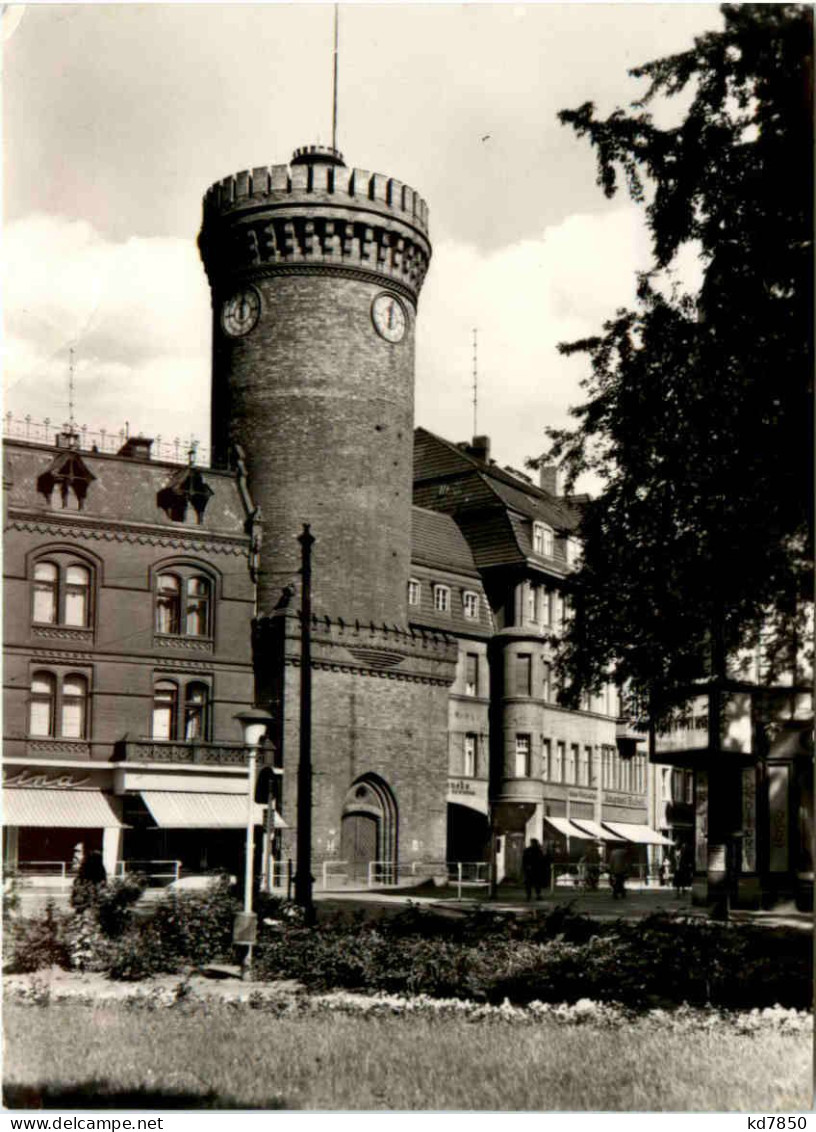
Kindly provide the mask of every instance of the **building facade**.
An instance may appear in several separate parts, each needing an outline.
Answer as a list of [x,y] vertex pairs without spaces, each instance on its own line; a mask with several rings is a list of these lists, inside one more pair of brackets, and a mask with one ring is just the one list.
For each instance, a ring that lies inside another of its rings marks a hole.
[[50,444],[6,441],[4,456],[4,659],[3,812],[6,864],[44,872],[66,866],[84,851],[100,850],[109,873],[127,860],[161,872],[158,862],[178,859],[186,869],[237,868],[242,854],[241,829],[245,827],[246,766],[235,712],[253,701],[253,676],[248,646],[254,603],[249,500],[237,474],[150,460],[151,441],[133,437],[114,455],[80,450],[80,434],[67,428]]
[[575,537],[580,501],[563,497],[550,469],[539,484],[490,460],[486,438],[455,445],[413,426],[414,342],[419,296],[431,256],[426,205],[414,190],[393,178],[348,166],[332,148],[306,147],[284,165],[257,168],[217,181],[205,195],[199,244],[212,295],[212,467],[157,460],[149,441],[132,437],[114,453],[95,451],[70,427],[49,443],[22,439],[6,443],[4,817],[7,862],[67,863],[80,845],[101,850],[109,869],[177,860],[186,871],[241,870],[248,773],[235,712],[255,704],[272,715],[266,759],[277,764],[275,855],[296,862],[301,676],[301,540],[307,523],[312,537],[312,861],[317,877],[385,880],[435,874],[450,863],[497,864],[499,878],[518,878],[523,846],[536,836],[565,861],[576,861],[591,843],[625,843],[642,866],[664,850],[667,814],[658,812],[643,738],[628,730],[612,684],[573,711],[560,704],[553,654],[569,612],[567,579],[579,552]]

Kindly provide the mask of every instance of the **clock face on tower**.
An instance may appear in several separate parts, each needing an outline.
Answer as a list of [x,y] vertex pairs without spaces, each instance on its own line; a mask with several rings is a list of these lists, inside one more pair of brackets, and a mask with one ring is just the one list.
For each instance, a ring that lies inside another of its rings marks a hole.
[[246,287],[227,299],[223,305],[221,315],[221,324],[225,333],[232,337],[239,337],[248,334],[255,326],[259,318],[261,307],[261,300],[258,291],[253,287]]
[[372,318],[375,328],[382,338],[391,343],[398,343],[404,335],[406,327],[406,317],[404,309],[400,301],[390,294],[381,292],[374,300],[372,306]]

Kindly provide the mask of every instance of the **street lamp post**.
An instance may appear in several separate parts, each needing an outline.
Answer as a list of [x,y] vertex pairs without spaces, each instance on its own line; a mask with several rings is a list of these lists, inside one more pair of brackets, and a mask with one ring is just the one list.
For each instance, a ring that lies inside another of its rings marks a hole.
[[254,708],[237,713],[234,717],[242,726],[243,740],[248,752],[247,814],[243,912],[237,915],[234,930],[234,941],[246,945],[246,951],[242,965],[242,978],[247,978],[251,967],[253,946],[256,934],[256,924],[253,909],[254,824],[257,753],[260,742],[272,720],[271,715],[262,709]]

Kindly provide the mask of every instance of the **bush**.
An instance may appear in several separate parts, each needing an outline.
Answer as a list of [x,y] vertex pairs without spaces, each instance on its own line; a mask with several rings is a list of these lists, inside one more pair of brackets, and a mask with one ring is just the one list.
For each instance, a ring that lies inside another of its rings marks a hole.
[[811,1003],[811,957],[808,937],[802,933],[782,935],[764,930],[657,916],[641,922],[600,925],[565,908],[523,921],[488,915],[453,923],[411,908],[392,921],[350,929],[343,925],[322,925],[315,929],[285,929],[257,951],[256,970],[261,978],[295,978],[311,991],[335,988],[475,999],[489,1003],[574,1002],[584,997],[637,1009],[684,1003],[739,1009],[777,1004],[806,1010]]
[[69,954],[64,938],[64,928],[65,916],[58,911],[52,901],[49,900],[42,915],[21,922],[14,928],[14,946],[10,970],[17,972],[30,972],[55,965],[67,969],[70,964]]

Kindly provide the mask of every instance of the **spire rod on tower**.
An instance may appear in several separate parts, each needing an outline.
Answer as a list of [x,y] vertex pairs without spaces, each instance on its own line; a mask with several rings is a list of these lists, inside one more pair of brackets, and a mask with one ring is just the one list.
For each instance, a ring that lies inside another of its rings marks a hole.
[[334,9],[334,34],[333,57],[333,101],[332,124],[332,149],[337,150],[337,114],[338,92],[338,34],[339,12],[339,5],[335,2]]
[[473,330],[473,436],[475,437],[478,431],[477,426],[478,386],[477,346],[477,330],[475,327]]

